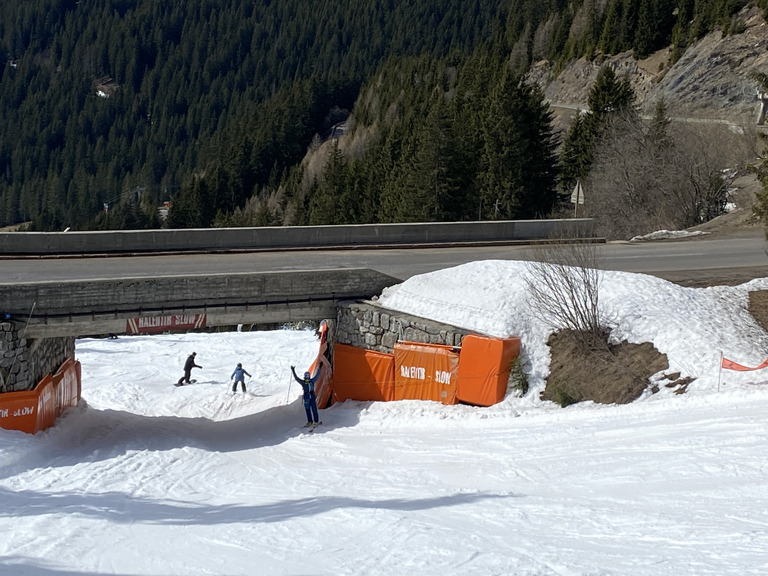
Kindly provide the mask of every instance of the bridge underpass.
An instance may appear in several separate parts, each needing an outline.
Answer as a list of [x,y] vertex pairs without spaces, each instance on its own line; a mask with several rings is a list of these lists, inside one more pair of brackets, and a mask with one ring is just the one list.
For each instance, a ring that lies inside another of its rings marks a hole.
[[400,281],[392,277],[369,269],[351,268],[347,269],[247,273],[139,278],[98,279],[85,281],[43,282],[0,284],[0,392],[31,390],[42,376],[52,371],[72,354],[75,338],[87,335],[138,332],[155,332],[243,324],[271,324],[335,318],[339,302],[368,299]]

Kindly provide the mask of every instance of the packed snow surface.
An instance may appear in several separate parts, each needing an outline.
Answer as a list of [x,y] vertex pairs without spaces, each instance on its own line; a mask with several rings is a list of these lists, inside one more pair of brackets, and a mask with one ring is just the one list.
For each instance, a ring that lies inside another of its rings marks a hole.
[[[75,352],[83,367],[83,400],[50,429],[34,436],[0,429],[0,574],[47,576],[92,575],[324,575],[717,576],[768,575],[768,372],[720,371],[720,355],[747,366],[757,366],[768,356],[768,337],[747,312],[748,292],[768,289],[768,278],[735,287],[683,288],[646,275],[605,272],[599,298],[618,340],[653,343],[670,360],[670,369],[695,378],[686,394],[676,395],[664,388],[627,405],[576,404],[565,409],[538,399],[550,366],[546,340],[553,328],[529,312],[524,281],[527,270],[523,262],[484,261],[415,277],[385,291],[379,300],[384,306],[497,336],[520,336],[531,389],[522,399],[511,393],[501,404],[486,408],[418,401],[346,402],[321,411],[322,426],[307,434],[298,385],[291,381],[290,365],[305,370],[317,354],[318,342],[312,329],[78,339]],[[197,351],[196,384],[174,388],[186,356]],[[239,361],[251,375],[247,394],[231,392],[230,376]]]

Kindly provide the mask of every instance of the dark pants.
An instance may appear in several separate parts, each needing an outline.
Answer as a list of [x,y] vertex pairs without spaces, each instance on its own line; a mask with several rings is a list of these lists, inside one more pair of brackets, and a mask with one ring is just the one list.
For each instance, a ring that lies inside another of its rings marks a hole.
[[179,379],[178,383],[181,384],[190,384],[191,370],[190,368],[190,370],[186,370],[184,371],[184,375],[183,377]]
[[237,391],[237,386],[239,382],[242,386],[242,390],[244,394],[246,391],[246,386],[244,380],[239,380],[241,381],[235,381],[233,386],[232,391],[235,392]]
[[316,397],[314,393],[312,393],[309,395],[304,397],[304,405],[307,418],[307,422],[313,422],[317,423],[319,421],[317,405],[316,404]]

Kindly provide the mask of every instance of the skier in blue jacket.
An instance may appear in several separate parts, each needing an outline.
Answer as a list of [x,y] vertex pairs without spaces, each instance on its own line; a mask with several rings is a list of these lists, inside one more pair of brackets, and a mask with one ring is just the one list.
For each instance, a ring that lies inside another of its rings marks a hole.
[[321,424],[318,417],[318,411],[316,401],[315,384],[320,374],[322,368],[322,364],[318,369],[317,374],[312,378],[310,372],[305,372],[303,378],[299,378],[296,373],[294,366],[291,366],[292,373],[295,380],[302,386],[304,403],[307,419],[306,427]]
[[252,376],[243,368],[241,363],[238,363],[230,379],[233,380],[234,378],[234,384],[231,392],[236,392],[238,383],[242,384],[242,390],[244,394],[246,391],[246,387],[244,377],[246,375],[250,377]]

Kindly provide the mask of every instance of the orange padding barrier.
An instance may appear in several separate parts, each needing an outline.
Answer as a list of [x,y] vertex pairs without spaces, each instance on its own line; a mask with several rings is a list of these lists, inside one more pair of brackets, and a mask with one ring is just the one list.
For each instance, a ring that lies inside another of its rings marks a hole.
[[459,361],[459,354],[456,348],[443,345],[402,342],[394,345],[395,377],[395,400],[412,399],[433,400],[449,405],[456,404],[456,383]]
[[462,402],[482,406],[490,406],[504,399],[512,363],[520,351],[520,338],[499,339],[468,334],[463,340],[461,350],[449,346],[404,342],[395,344],[393,355],[340,344],[334,345],[334,371],[332,383],[334,400],[384,401],[408,399],[434,400],[447,404]]
[[67,408],[77,405],[81,396],[81,363],[69,357],[60,367],[55,374],[45,376],[31,391],[12,392],[0,394],[0,428],[12,430],[18,430],[32,434],[50,427],[55,423],[56,418],[62,414]]
[[361,401],[393,401],[395,396],[394,369],[394,360],[393,355],[359,348],[342,344],[334,344],[334,369],[332,385],[334,401],[356,400]]
[[332,367],[326,355],[328,345],[327,343],[328,327],[326,322],[322,321],[319,328],[320,341],[319,350],[316,358],[311,365],[309,371],[313,377],[322,366],[322,369],[319,377],[315,384],[316,403],[319,409],[325,408],[331,403],[332,389],[331,381],[332,373]]
[[503,400],[506,394],[509,376],[513,360],[519,356],[521,343],[519,338],[498,339],[473,335],[468,335],[463,338],[460,355],[456,399],[461,402],[482,406],[490,406]]

